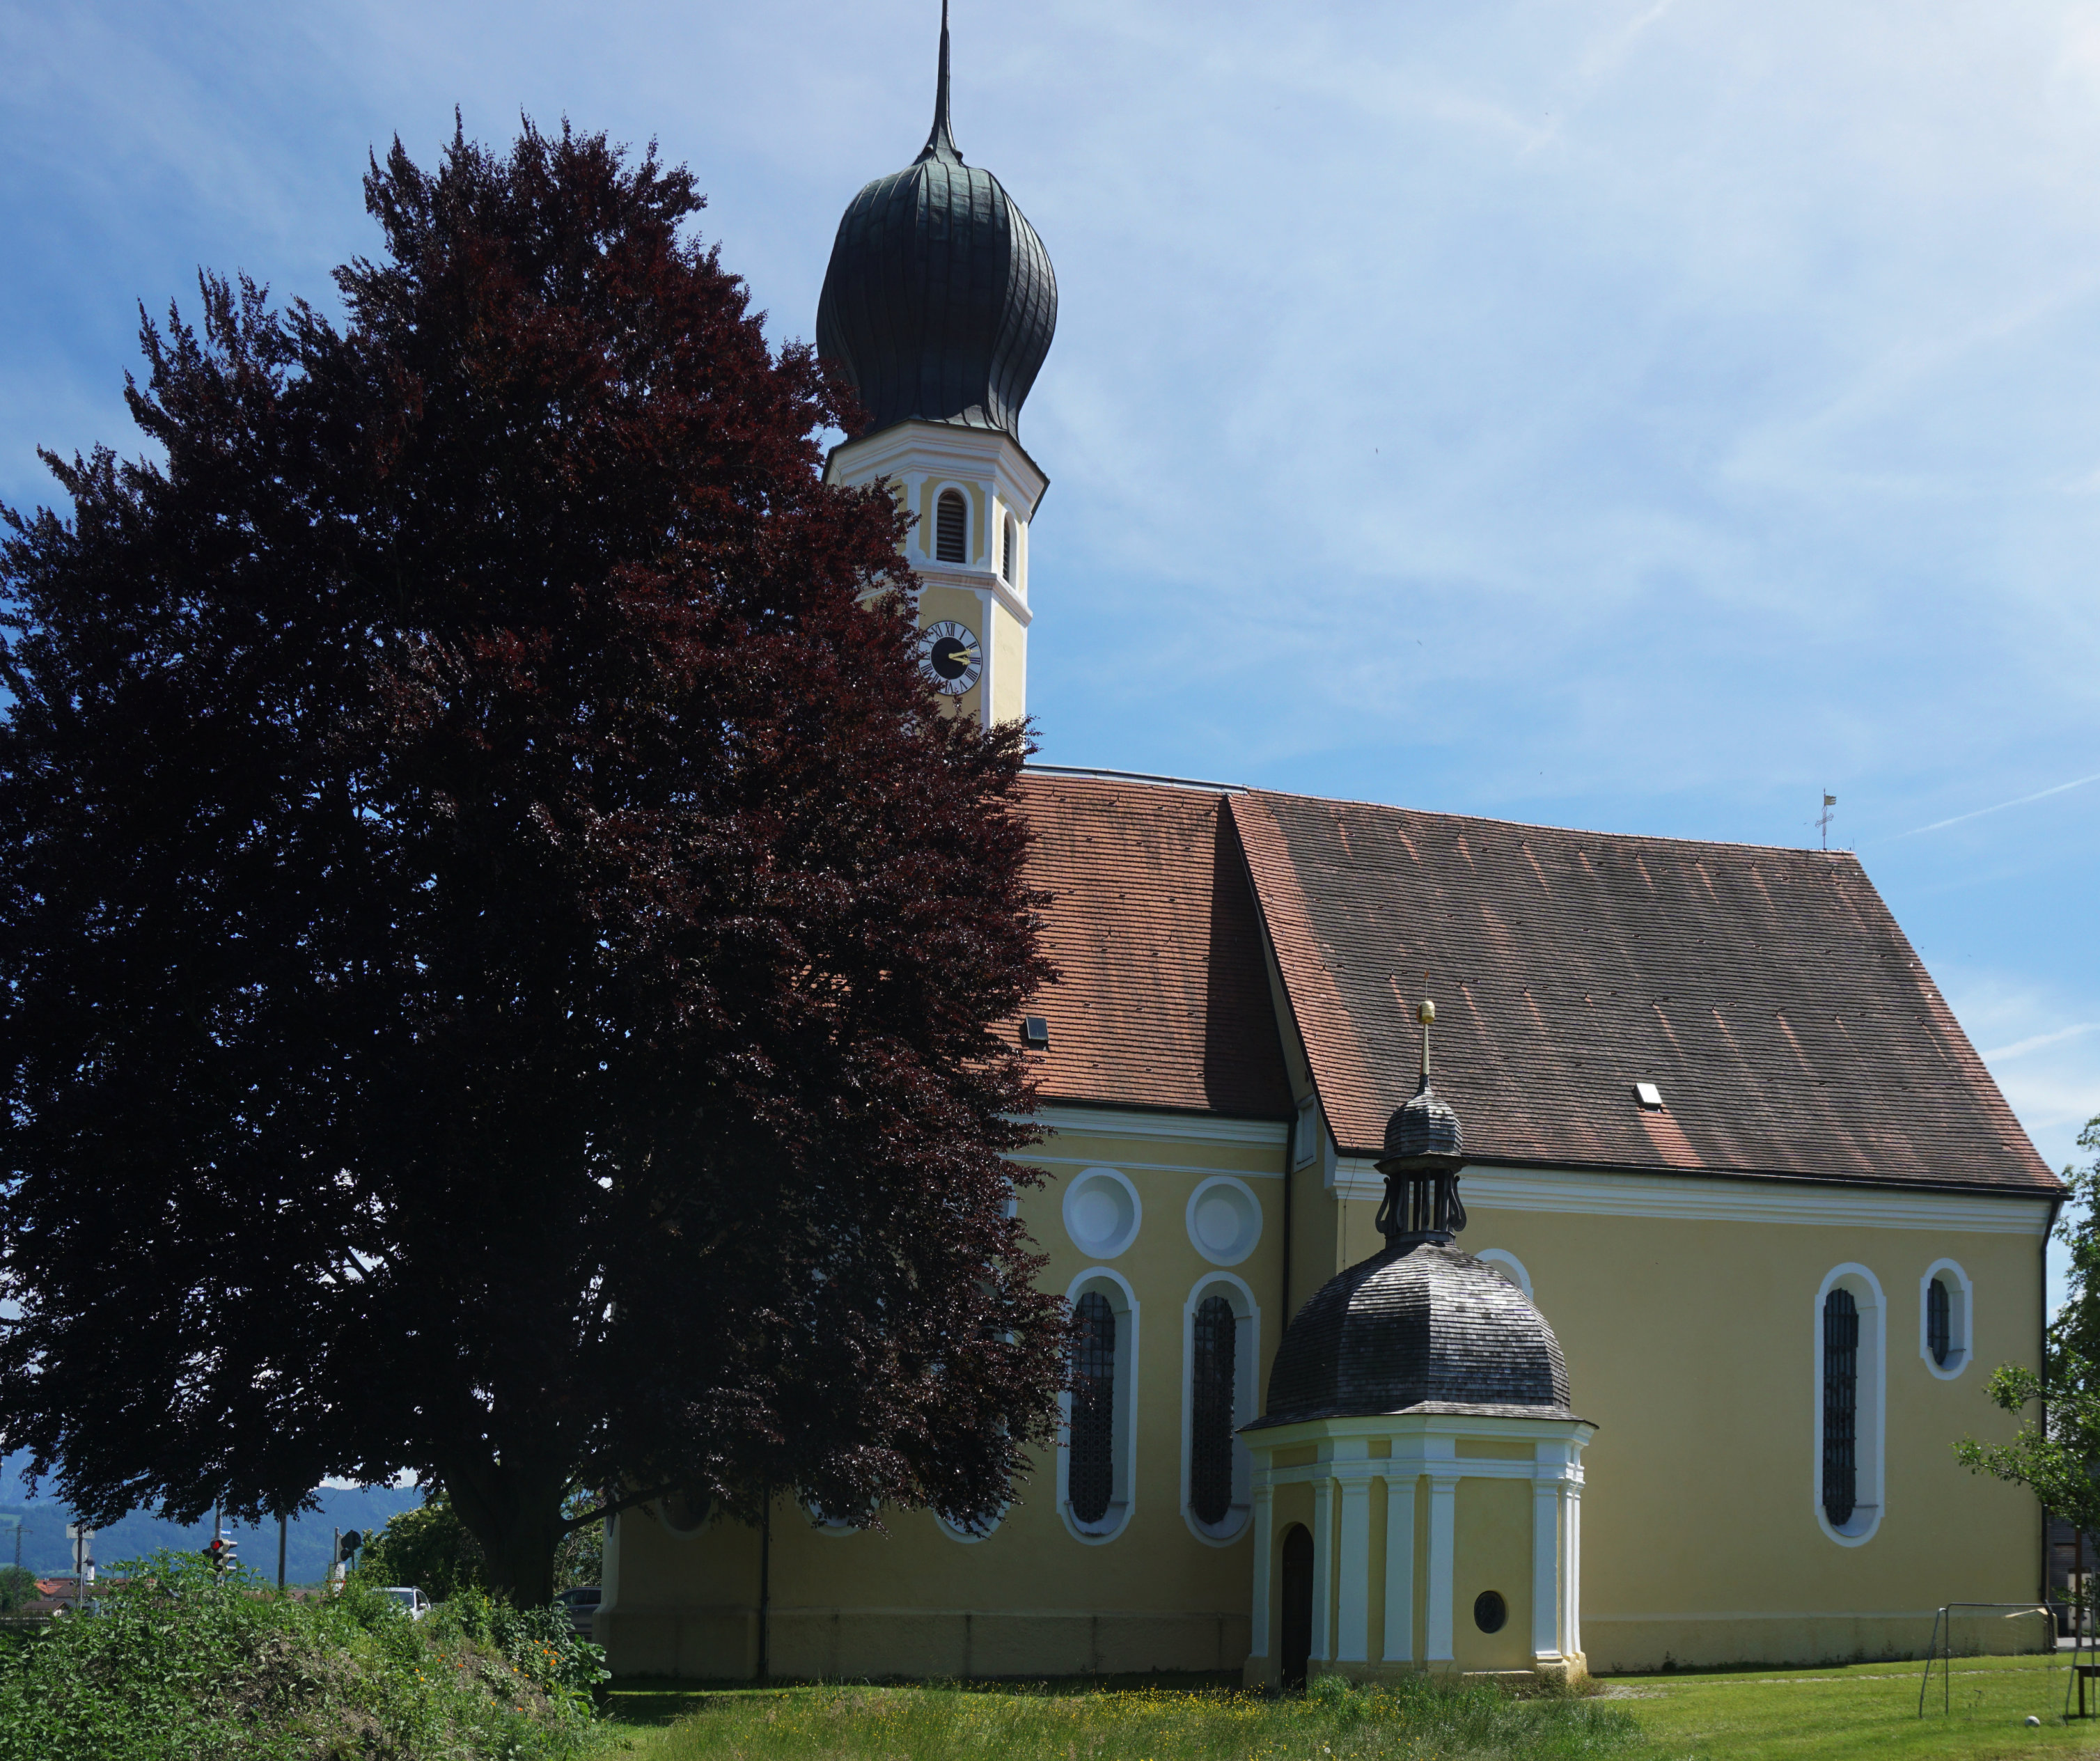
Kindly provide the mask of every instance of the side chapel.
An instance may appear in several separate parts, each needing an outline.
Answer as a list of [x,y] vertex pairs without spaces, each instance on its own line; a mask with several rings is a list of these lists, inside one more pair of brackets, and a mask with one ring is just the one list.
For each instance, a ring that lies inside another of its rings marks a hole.
[[[1061,982],[1013,1029],[1039,1066],[1049,1141],[1026,1157],[1052,1176],[1019,1201],[1057,1288],[1090,1322],[1055,1456],[988,1533],[907,1512],[862,1532],[781,1501],[765,1533],[665,1504],[619,1519],[608,1538],[598,1632],[616,1671],[723,1678],[1230,1671],[1255,1684],[1420,1671],[1543,1674],[1918,1653],[1941,1603],[2031,1600],[2045,1570],[2041,1516],[2027,1494],[1965,1472],[1951,1441],[2010,1432],[1983,1392],[1992,1366],[2040,1362],[2045,1241],[2062,1194],[1857,861],[1848,854],[1586,832],[1209,784],[1038,766],[1022,788]],[[1018,417],[1055,329],[1056,280],[1043,245],[997,179],[955,149],[944,14],[934,126],[913,164],[863,188],[840,222],[818,313],[818,348],[849,371],[873,420],[830,457],[833,481],[888,480],[918,519],[908,541],[929,677],[961,714],[1008,720],[1025,713],[1030,525],[1048,481],[1018,440]],[[2049,1643],[2036,1619],[2006,1642]]]

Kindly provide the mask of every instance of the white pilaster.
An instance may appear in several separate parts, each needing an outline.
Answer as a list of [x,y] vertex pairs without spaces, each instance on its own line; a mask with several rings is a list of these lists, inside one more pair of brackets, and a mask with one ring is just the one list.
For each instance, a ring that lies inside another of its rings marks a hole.
[[988,730],[995,726],[995,685],[997,610],[994,594],[989,588],[977,591],[979,609],[978,624],[982,647],[981,672],[978,683],[981,724]]
[[1572,1657],[1583,1650],[1580,1624],[1580,1482],[1565,1482],[1564,1520],[1566,1559],[1563,1576],[1565,1595],[1565,1609],[1563,1619],[1564,1653]]
[[1553,1661],[1560,1657],[1560,1618],[1562,1600],[1560,1591],[1560,1486],[1555,1480],[1534,1481],[1532,1599],[1533,1648],[1536,1661]]
[[1388,1481],[1384,1600],[1383,1662],[1409,1663],[1414,1662],[1414,1586],[1415,1482],[1413,1476]]
[[1324,1474],[1314,1485],[1312,1603],[1309,1655],[1312,1661],[1331,1661],[1334,1656],[1332,1624],[1330,1614],[1334,1580],[1334,1481]]
[[1271,1654],[1270,1632],[1271,1572],[1273,1543],[1273,1503],[1269,1468],[1260,1466],[1254,1471],[1252,1489],[1254,1561],[1250,1653],[1255,1657],[1266,1657]]
[[1455,1498],[1457,1476],[1432,1475],[1431,1480],[1427,1543],[1427,1589],[1426,1618],[1426,1660],[1432,1665],[1450,1662],[1454,1657],[1453,1613],[1455,1569]]
[[1348,1662],[1368,1662],[1370,1560],[1370,1463],[1361,1461],[1342,1464],[1339,1480],[1340,1517],[1337,1560],[1337,1661]]

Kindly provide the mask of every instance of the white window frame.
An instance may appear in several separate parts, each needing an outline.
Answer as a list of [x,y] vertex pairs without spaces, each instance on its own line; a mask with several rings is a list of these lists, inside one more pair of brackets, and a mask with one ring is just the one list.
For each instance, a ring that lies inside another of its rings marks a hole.
[[803,1498],[798,1501],[813,1529],[818,1534],[833,1538],[841,1538],[862,1531],[849,1519],[832,1515],[811,1499]]
[[974,1544],[989,1538],[1002,1525],[1008,1507],[1002,1507],[998,1515],[981,1530],[973,1532],[964,1529],[952,1522],[945,1514],[935,1511],[936,1521],[941,1530],[949,1539],[961,1544]]
[[[1847,1547],[1864,1546],[1877,1530],[1884,1514],[1887,1307],[1882,1287],[1869,1268],[1849,1261],[1831,1269],[1817,1289],[1813,1309],[1811,1504],[1820,1528],[1835,1543]],[[1824,1423],[1824,1304],[1831,1291],[1842,1286],[1853,1295],[1860,1322],[1855,1416],[1855,1502],[1852,1517],[1842,1529],[1830,1522],[1823,1500]]]
[[[1246,1533],[1252,1512],[1252,1456],[1238,1431],[1258,1416],[1260,1309],[1251,1288],[1237,1275],[1223,1270],[1207,1273],[1194,1284],[1184,1306],[1180,1503],[1184,1520],[1198,1539],[1214,1547],[1230,1546]],[[1222,1296],[1229,1303],[1235,1317],[1233,1468],[1231,1502],[1225,1518],[1215,1526],[1203,1523],[1193,1512],[1189,1498],[1193,1455],[1193,1321],[1198,1305],[1212,1296]]]
[[[1266,1224],[1260,1200],[1246,1181],[1233,1176],[1218,1175],[1203,1180],[1193,1189],[1185,1210],[1185,1225],[1190,1244],[1202,1259],[1218,1267],[1232,1267],[1243,1263],[1259,1245]],[[1206,1198],[1223,1190],[1233,1194],[1244,1227],[1233,1243],[1220,1252],[1204,1242],[1198,1227],[1198,1214]]]
[[1079,1273],[1067,1287],[1066,1301],[1072,1306],[1091,1291],[1106,1297],[1117,1322],[1114,1362],[1116,1385],[1113,1412],[1111,1497],[1108,1510],[1101,1522],[1091,1525],[1080,1523],[1071,1511],[1069,1492],[1070,1451],[1072,1396],[1070,1388],[1060,1392],[1061,1432],[1057,1456],[1057,1498],[1059,1513],[1069,1533],[1086,1545],[1103,1545],[1117,1538],[1127,1525],[1135,1505],[1139,1304],[1129,1282],[1110,1267],[1096,1264]]
[[[1136,1185],[1119,1170],[1108,1166],[1089,1166],[1069,1181],[1061,1199],[1061,1217],[1069,1240],[1088,1258],[1100,1260],[1118,1259],[1134,1243],[1143,1225],[1143,1202]],[[1074,1209],[1088,1187],[1104,1185],[1120,1191],[1128,1203],[1127,1226],[1116,1237],[1106,1238],[1083,1236],[1074,1220]]]
[[[1937,1379],[1948,1381],[1962,1375],[1973,1357],[1974,1291],[1972,1282],[1957,1261],[1943,1257],[1927,1268],[1919,1283],[1919,1352],[1926,1369]],[[1930,1286],[1935,1278],[1944,1276],[1948,1285],[1950,1348],[1948,1362],[1943,1366],[1933,1361],[1929,1339],[1929,1303]]]
[[[934,479],[930,505],[933,517],[924,540],[924,555],[936,567],[973,567],[984,547],[972,544],[977,522],[973,510],[973,492],[982,492],[980,487],[960,479]],[[943,561],[938,555],[939,510],[942,496],[951,492],[960,497],[964,511],[964,558],[960,563]]]
[[1485,1263],[1503,1269],[1512,1283],[1530,1300],[1533,1298],[1533,1283],[1527,1269],[1513,1254],[1506,1250],[1490,1248],[1476,1253],[1473,1256]]

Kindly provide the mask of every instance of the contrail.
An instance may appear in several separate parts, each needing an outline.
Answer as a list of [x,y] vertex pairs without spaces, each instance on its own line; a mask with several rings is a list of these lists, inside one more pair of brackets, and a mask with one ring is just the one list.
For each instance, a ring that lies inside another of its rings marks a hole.
[[2100,781],[2100,772],[2093,775],[1978,810],[1974,810],[1898,834],[1899,838],[1931,832],[1979,817],[2046,798]]
[[2034,1051],[2100,1030],[2100,1022],[2086,1022],[2028,1037],[2001,1048],[1979,1054],[1988,1062],[2010,1060]]

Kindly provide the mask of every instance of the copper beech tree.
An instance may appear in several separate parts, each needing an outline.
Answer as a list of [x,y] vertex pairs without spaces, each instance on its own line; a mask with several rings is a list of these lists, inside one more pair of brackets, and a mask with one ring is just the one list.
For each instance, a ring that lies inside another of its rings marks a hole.
[[686,171],[530,124],[507,154],[456,139],[435,173],[395,148],[365,184],[384,249],[338,271],[341,317],[206,276],[196,322],[142,326],[148,375],[128,394],[149,456],[48,459],[72,510],[8,516],[0,767],[0,976],[7,1105],[1,1130],[0,1434],[91,1520],[152,1504],[178,1517],[285,1512],[327,1476],[441,1485],[513,1595],[542,1600],[577,1487],[617,1506],[672,1492],[748,1520],[788,1494],[859,1520],[880,1504],[930,1505],[964,1524],[990,1518],[1051,1432],[1066,1325],[1008,1203],[1031,1092],[1008,1024],[1048,973],[1012,796],[1025,739],[942,717],[919,669],[904,595],[899,515],[886,495],[821,482],[820,434],[853,414],[805,347],[770,351],[743,287],[690,232],[702,201]]

